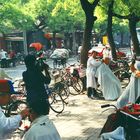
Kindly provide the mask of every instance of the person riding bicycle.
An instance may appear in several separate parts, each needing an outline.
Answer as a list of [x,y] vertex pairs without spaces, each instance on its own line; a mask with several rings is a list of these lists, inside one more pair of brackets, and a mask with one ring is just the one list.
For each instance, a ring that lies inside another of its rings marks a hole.
[[36,57],[34,55],[30,55],[30,54],[25,57],[25,63],[27,70],[23,72],[22,77],[23,75],[23,80],[25,83],[25,85],[27,93],[27,102],[30,103],[39,98],[40,99],[45,99],[45,101],[48,97],[45,86],[45,83],[47,86],[50,82],[51,80],[51,78],[43,75],[41,71],[40,71],[36,65]]
[[20,123],[23,117],[24,118],[29,115],[28,109],[22,110],[19,115],[17,115],[10,117],[6,117],[3,111],[2,110],[1,106],[5,106],[6,105],[10,102],[11,97],[11,93],[12,94],[15,92],[13,86],[12,82],[9,80],[4,80],[0,79],[0,139],[3,140],[9,139],[11,137],[11,133],[17,129],[20,125]]

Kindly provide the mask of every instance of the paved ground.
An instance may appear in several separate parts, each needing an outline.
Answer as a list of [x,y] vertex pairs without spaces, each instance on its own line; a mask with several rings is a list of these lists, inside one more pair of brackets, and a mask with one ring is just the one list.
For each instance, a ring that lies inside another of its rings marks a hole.
[[64,112],[61,115],[57,116],[52,112],[50,112],[50,117],[53,121],[57,128],[61,136],[62,140],[99,140],[98,136],[100,132],[100,131],[103,126],[105,122],[107,117],[111,110],[104,113],[101,112],[104,110],[99,107],[103,104],[109,103],[113,103],[114,105],[115,101],[95,100],[94,100],[87,98],[87,96],[83,94],[84,95],[70,96],[70,97],[68,101],[69,103],[65,108]]

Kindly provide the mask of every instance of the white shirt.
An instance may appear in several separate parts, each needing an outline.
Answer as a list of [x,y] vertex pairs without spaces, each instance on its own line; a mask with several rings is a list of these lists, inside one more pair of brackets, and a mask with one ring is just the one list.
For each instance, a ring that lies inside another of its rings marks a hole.
[[0,54],[0,58],[2,59],[6,59],[7,58],[6,54],[7,56],[7,52],[5,51],[1,51]]
[[49,119],[47,115],[44,115],[40,117],[36,119],[35,119],[31,125],[31,127],[25,134],[22,140],[61,140],[61,139],[58,132],[55,127],[52,121],[50,120]]
[[18,128],[21,120],[22,119],[21,115],[17,115],[10,117],[6,117],[1,108],[0,106],[0,140],[8,140],[10,138],[10,134]]
[[97,86],[95,78],[95,74],[97,69],[101,64],[101,61],[94,59],[91,55],[91,58],[90,56],[87,62],[86,76],[87,78],[87,88],[90,87],[95,88],[96,90]]
[[87,62],[87,71],[86,69],[87,74],[89,72],[93,73],[91,72],[96,72],[97,67],[101,64],[101,61],[94,59],[91,55],[91,58],[90,56]]
[[79,46],[78,51],[78,53],[81,53],[82,47],[83,46]]

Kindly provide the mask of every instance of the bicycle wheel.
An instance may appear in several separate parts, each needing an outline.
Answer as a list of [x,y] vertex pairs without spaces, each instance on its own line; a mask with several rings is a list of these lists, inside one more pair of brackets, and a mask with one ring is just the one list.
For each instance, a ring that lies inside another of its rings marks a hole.
[[[23,101],[19,100],[18,100],[14,102],[9,106],[8,112],[8,116],[11,116],[19,114],[23,109],[27,108],[27,103]],[[24,119],[22,119],[20,127],[18,128],[20,131],[24,131],[25,129],[25,127],[30,126],[30,122],[31,123],[28,118],[28,117]]]
[[53,91],[51,96],[53,97],[53,102],[51,102],[51,104],[49,99],[50,107],[55,113],[62,113],[64,109],[64,101],[59,93],[54,92]]
[[129,72],[124,70],[125,69],[119,69],[114,72],[114,73],[116,76],[120,81],[123,88],[124,88],[129,84],[130,80],[130,73]]
[[74,77],[72,77],[71,81],[72,79],[71,84],[69,87],[70,91],[71,96],[72,95],[76,95],[80,94],[83,90],[83,84],[81,80],[81,79]]

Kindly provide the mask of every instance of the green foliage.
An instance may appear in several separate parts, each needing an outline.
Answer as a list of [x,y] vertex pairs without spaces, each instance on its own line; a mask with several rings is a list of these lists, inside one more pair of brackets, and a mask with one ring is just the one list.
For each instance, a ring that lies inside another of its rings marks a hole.
[[80,6],[79,7],[80,3],[80,2],[76,0],[70,1],[72,0],[65,0],[67,1],[59,0],[56,4],[55,2],[55,6],[52,10],[51,15],[51,20],[50,18],[48,25],[49,23],[49,27],[53,30],[64,31],[68,31],[66,32],[71,31],[77,29],[83,29],[84,21],[84,13]]

